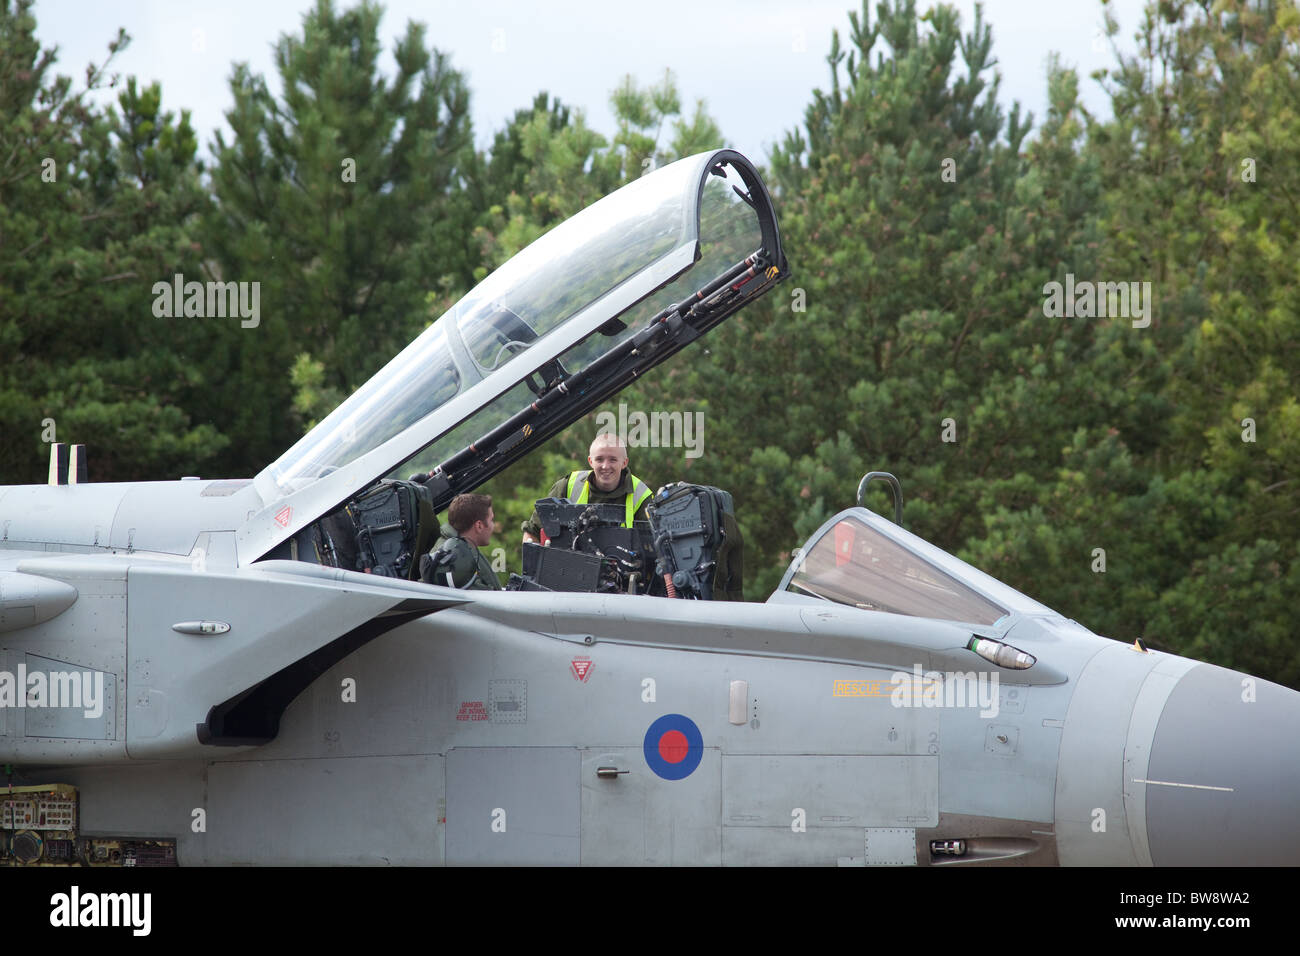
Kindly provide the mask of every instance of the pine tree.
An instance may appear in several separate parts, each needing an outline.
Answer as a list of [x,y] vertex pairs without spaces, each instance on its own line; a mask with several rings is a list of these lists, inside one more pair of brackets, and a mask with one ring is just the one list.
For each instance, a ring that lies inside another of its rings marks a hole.
[[45,480],[49,440],[87,444],[90,477],[102,481],[181,476],[210,465],[228,440],[218,427],[196,423],[187,410],[212,382],[203,361],[205,329],[185,320],[160,319],[153,313],[153,283],[198,265],[194,225],[206,202],[195,157],[197,142],[187,116],[163,112],[158,84],[140,90],[133,78],[121,87],[116,108],[102,111],[90,105],[88,93],[112,82],[106,66],[129,39],[120,31],[103,66],[88,68],[86,86],[74,93],[71,79],[54,75],[55,50],[40,50],[29,1],[0,8],[0,355],[0,473],[5,484]]
[[237,64],[229,81],[235,104],[227,114],[234,136],[216,135],[213,181],[216,205],[203,230],[209,271],[218,278],[261,283],[261,326],[226,337],[212,357],[227,373],[226,387],[213,394],[213,403],[232,418],[230,429],[244,437],[230,466],[254,472],[276,457],[309,425],[378,370],[429,322],[428,291],[470,285],[477,260],[465,239],[472,226],[469,196],[460,188],[471,145],[468,86],[443,53],[427,48],[424,26],[412,22],[393,50],[397,71],[390,80],[380,72],[379,7],[368,2],[338,13],[329,0],[321,0],[304,18],[301,35],[282,35],[274,53],[284,95],[276,101],[263,79]]

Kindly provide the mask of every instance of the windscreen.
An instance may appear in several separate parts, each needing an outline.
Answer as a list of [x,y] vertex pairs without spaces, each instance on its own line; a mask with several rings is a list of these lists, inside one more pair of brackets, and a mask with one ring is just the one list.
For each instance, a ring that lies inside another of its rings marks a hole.
[[804,556],[787,589],[863,609],[989,626],[1005,615],[1006,611],[854,517],[842,519],[820,537]]

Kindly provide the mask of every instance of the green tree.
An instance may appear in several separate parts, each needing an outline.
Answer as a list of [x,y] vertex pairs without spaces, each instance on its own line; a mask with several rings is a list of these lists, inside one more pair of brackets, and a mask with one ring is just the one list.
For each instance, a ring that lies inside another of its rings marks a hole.
[[1108,248],[1116,268],[1149,276],[1158,295],[1152,340],[1170,368],[1160,395],[1172,412],[1153,430],[1167,439],[1144,454],[1153,475],[1148,496],[1161,492],[1174,509],[1149,507],[1132,526],[1134,537],[1152,543],[1155,590],[1123,608],[1145,635],[1179,651],[1300,686],[1300,645],[1291,622],[1300,589],[1295,523],[1300,501],[1300,412],[1295,384],[1300,378],[1300,295],[1294,275],[1300,248],[1294,157],[1300,146],[1300,78],[1293,67],[1300,50],[1300,12],[1291,1],[1266,4],[1167,2],[1149,5],[1139,35],[1139,53],[1108,73],[1116,120],[1095,131],[1109,197]]
[[1018,508],[1060,457],[1059,435],[1108,424],[1108,403],[1079,403],[1080,382],[1099,392],[1103,383],[1075,374],[1101,349],[1095,325],[1044,317],[1042,285],[1070,269],[1090,273],[1096,233],[1096,171],[1072,148],[1083,132],[1072,73],[1053,71],[1051,112],[1033,155],[1021,151],[1031,123],[1015,108],[1003,115],[990,59],[991,32],[978,9],[972,31],[962,34],[955,11],[938,6],[919,19],[913,3],[880,3],[874,25],[866,8],[850,16],[852,45],[846,50],[832,36],[830,91],[815,91],[802,130],[791,132],[771,157],[771,178],[794,276],[763,303],[728,321],[698,348],[640,386],[653,404],[685,393],[708,411],[707,455],[691,467],[691,479],[724,485],[735,494],[746,541],[747,591],[760,598],[775,585],[793,549],[832,513],[852,504],[857,481],[869,469],[899,472],[905,482],[908,527],[951,551],[984,534],[984,516],[996,507]]
[[[676,159],[723,145],[720,131],[700,99],[689,121],[682,116],[679,93],[671,71],[666,71],[660,83],[642,88],[630,74],[610,95],[618,129],[610,140],[588,127],[583,112],[574,113],[544,92],[537,96],[531,110],[518,110],[505,129],[496,135],[490,157],[479,156],[471,192],[479,202],[480,218],[476,235],[483,262],[475,276],[477,280],[556,225],[636,177]],[[664,146],[660,142],[669,129],[672,141]]]
[[5,483],[43,481],[48,455],[43,439],[87,444],[90,476],[97,481],[183,475],[210,464],[229,440],[214,425],[196,423],[187,410],[212,382],[202,360],[209,331],[193,321],[159,318],[153,313],[153,283],[198,266],[194,225],[205,204],[189,118],[162,111],[159,85],[140,90],[133,78],[120,90],[116,110],[91,107],[88,94],[108,83],[107,64],[129,39],[120,31],[103,66],[88,68],[86,87],[74,93],[70,79],[54,75],[55,50],[40,50],[29,1],[0,7],[0,355],[0,467]]
[[[1289,161],[1300,141],[1293,62],[1300,26],[1294,4],[1149,5],[1138,38],[1138,53],[1106,72],[1115,118],[1091,125],[1085,152],[1100,170],[1104,202],[1097,270],[1104,279],[1149,281],[1155,299],[1149,328],[1112,323],[1100,330],[1102,351],[1084,371],[1112,396],[1105,429],[1078,429],[1053,475],[1015,508],[991,502],[985,537],[967,543],[978,564],[1006,568],[1005,577],[1097,630],[1300,686],[1300,652],[1291,622],[1300,584],[1295,531],[1300,425],[1294,385],[1297,373],[1296,224],[1280,210],[1295,209]],[[1120,380],[1103,375],[1107,367],[1123,371]]]
[[265,81],[240,63],[232,73],[231,141],[217,133],[212,181],[216,203],[204,229],[208,271],[216,278],[260,282],[261,325],[224,338],[212,361],[231,373],[211,401],[231,418],[231,430],[246,438],[229,458],[231,469],[257,471],[301,435],[306,424],[328,412],[334,397],[351,393],[408,343],[428,321],[427,291],[470,285],[477,258],[464,240],[472,225],[472,207],[460,181],[471,157],[468,87],[445,55],[426,46],[424,26],[412,22],[393,50],[397,70],[391,80],[380,73],[379,7],[368,2],[339,13],[329,0],[320,0],[304,18],[301,35],[280,37],[274,56],[285,95],[278,101],[269,94]]

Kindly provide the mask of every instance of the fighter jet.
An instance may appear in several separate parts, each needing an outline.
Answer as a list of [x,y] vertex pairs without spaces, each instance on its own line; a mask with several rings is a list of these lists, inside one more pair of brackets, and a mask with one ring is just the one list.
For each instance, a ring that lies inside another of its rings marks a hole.
[[420,561],[438,533],[438,513],[788,276],[773,203],[755,167],[738,152],[718,149],[648,173],[553,229],[484,280],[307,435],[253,479],[96,484],[56,451],[50,484],[0,488],[0,784],[0,861],[13,865],[374,864],[852,865],[857,866],[1300,864],[1300,694],[1262,679],[1099,636],[912,534],[852,498],[797,550],[775,593],[742,601],[717,578],[724,548],[739,562],[733,499],[722,490],[677,484],[658,490],[643,525],[567,499],[538,502],[549,543],[532,545],[506,591],[457,590],[421,579]]

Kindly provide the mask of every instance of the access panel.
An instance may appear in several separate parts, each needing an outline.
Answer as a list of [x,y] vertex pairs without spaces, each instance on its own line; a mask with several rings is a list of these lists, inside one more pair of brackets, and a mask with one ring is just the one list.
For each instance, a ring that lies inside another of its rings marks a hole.
[[580,821],[579,752],[576,748],[521,747],[513,748],[453,748],[447,755],[446,859],[447,865],[577,865],[580,861]]

